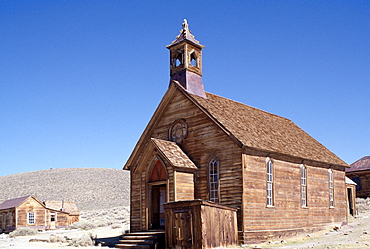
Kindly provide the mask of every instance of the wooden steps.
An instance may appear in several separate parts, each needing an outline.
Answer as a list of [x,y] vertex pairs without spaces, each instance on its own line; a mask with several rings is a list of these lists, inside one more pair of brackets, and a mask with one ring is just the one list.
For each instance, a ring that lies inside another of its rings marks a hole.
[[131,248],[140,249],[159,249],[164,248],[164,240],[165,232],[163,231],[142,231],[144,232],[139,232],[127,233],[123,235],[121,240],[118,241],[120,242],[114,246],[117,248],[123,248],[127,249]]

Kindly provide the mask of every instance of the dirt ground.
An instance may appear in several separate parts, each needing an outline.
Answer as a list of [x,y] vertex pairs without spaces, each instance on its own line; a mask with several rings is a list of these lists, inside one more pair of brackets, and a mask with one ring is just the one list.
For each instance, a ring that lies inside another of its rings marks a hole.
[[[234,248],[245,248],[249,249],[262,248],[284,248],[288,249],[301,248],[316,248],[320,249],[349,248],[370,248],[370,212],[368,211],[355,218],[351,217],[348,224],[338,229],[334,229],[322,231],[310,234],[307,234],[290,238],[285,238],[278,241],[270,241],[262,244],[254,245],[249,245],[241,247],[230,247],[227,249]],[[36,235],[11,238],[7,235],[0,235],[0,249],[34,249],[57,248],[73,248],[64,243],[30,242],[30,239],[48,240],[52,234],[56,235],[65,236],[72,238],[80,236],[84,233],[87,234],[91,234],[99,238],[105,238],[108,243],[110,238],[114,238],[122,235],[124,231],[128,227],[113,229],[109,227],[105,227],[87,231],[81,230],[58,230],[41,232]],[[89,249],[98,248],[96,247],[83,247]]]

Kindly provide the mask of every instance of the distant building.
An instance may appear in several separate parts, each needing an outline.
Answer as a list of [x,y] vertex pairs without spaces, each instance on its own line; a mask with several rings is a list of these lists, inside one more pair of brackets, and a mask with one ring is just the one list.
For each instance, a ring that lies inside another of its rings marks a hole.
[[370,156],[366,156],[349,165],[352,167],[346,169],[346,175],[358,185],[356,187],[357,197],[367,198],[365,197],[370,197]]
[[69,215],[69,224],[79,221],[80,212],[77,207],[75,203],[71,201],[44,201],[43,203],[46,207],[51,209],[63,211],[68,213]]
[[72,215],[73,219],[71,218],[69,213],[60,209],[59,208],[55,209],[48,207],[43,203],[39,201],[36,197],[32,196],[23,197],[7,200],[0,204],[0,232],[5,232],[7,233],[22,227],[27,227],[39,230],[54,229],[63,228],[71,224],[74,219],[76,219],[76,213]]
[[[202,50],[204,46],[199,44],[189,30],[185,21],[177,39],[167,46],[170,51],[170,85],[124,167],[131,172],[131,195],[130,226],[131,232],[136,232],[161,229],[166,232],[167,248],[210,248],[234,243],[234,230],[238,241],[243,244],[263,241],[274,237],[285,236],[321,229],[331,226],[338,226],[347,221],[348,215],[347,193],[345,179],[345,168],[350,166],[305,132],[290,120],[220,96],[205,92],[202,80]],[[223,219],[231,212],[236,212],[236,221],[231,228],[232,215],[227,219]],[[205,225],[207,232],[203,235],[191,231],[203,231]]]

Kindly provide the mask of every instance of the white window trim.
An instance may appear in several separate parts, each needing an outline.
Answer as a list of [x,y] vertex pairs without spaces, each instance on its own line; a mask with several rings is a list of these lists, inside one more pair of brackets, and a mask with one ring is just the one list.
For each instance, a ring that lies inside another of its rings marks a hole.
[[334,208],[335,207],[334,198],[334,181],[333,170],[331,169],[328,170],[329,176],[329,180],[328,178],[329,184],[329,206],[330,208]]
[[307,167],[305,165],[301,164],[301,198],[301,206],[305,208],[308,207],[307,202]]
[[[213,158],[209,161],[208,166],[208,170],[209,190],[209,200],[215,202],[215,203],[219,203],[220,199],[219,194],[219,180],[220,176],[219,167],[219,161],[215,158]],[[215,173],[210,173],[212,172],[217,172]],[[213,165],[216,163],[216,166]],[[217,180],[214,179],[216,178]]]
[[[36,216],[35,212],[28,212],[27,215],[27,221],[29,225],[34,225],[36,221]],[[30,216],[32,213],[33,215],[32,219],[33,221],[31,224],[30,219],[31,221]]]
[[266,203],[267,207],[274,207],[274,169],[273,164],[270,158],[267,157],[266,160]]

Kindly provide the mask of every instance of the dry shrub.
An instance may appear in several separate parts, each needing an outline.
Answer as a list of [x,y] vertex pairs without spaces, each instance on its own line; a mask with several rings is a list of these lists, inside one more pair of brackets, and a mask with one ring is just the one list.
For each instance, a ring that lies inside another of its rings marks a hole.
[[53,234],[49,236],[49,241],[52,243],[63,243],[67,242],[67,241],[66,237],[58,235],[55,235]]
[[23,228],[19,228],[13,231],[8,234],[12,237],[21,236],[36,235],[38,230],[27,227],[21,227]]
[[115,223],[111,225],[111,228],[114,229],[121,228],[122,227],[122,223]]
[[83,221],[79,221],[71,224],[67,229],[75,229],[90,230],[96,228],[97,226],[96,224],[90,221],[82,220]]
[[82,234],[81,236],[74,238],[72,238],[69,244],[69,246],[81,247],[94,246],[94,242],[91,235],[86,234]]
[[358,212],[359,213],[364,213],[370,211],[370,199],[368,196],[365,200],[365,198],[356,198],[356,204]]

